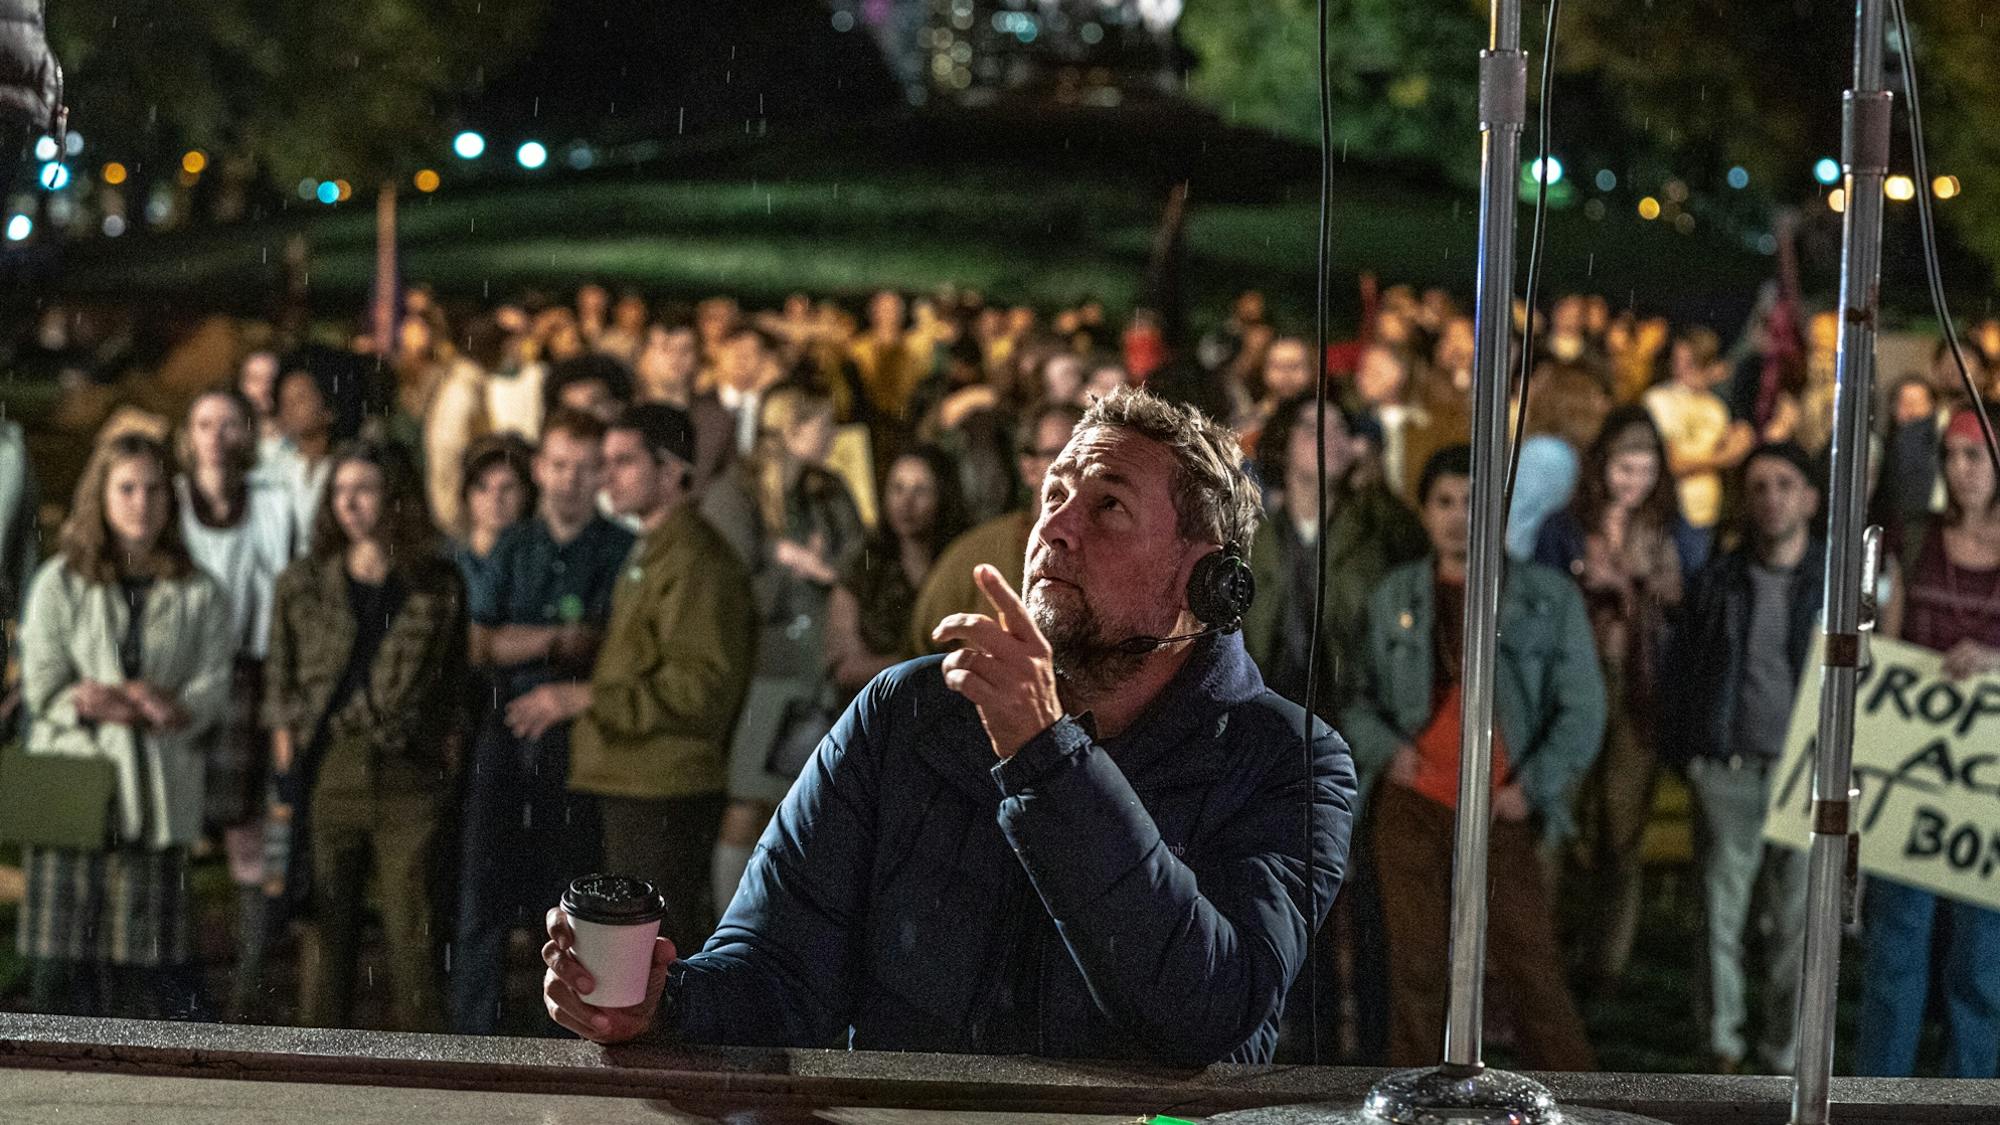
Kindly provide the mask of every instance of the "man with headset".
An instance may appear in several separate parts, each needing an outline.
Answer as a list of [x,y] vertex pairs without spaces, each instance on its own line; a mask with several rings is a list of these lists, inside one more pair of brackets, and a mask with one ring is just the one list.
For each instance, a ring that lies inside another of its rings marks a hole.
[[728,914],[704,950],[679,961],[670,942],[658,942],[648,1000],[632,1009],[598,1009],[579,998],[595,985],[574,954],[568,917],[551,911],[544,1002],[557,1023],[599,1043],[653,1035],[693,1042],[1264,1063],[1273,1055],[1282,1000],[1343,877],[1356,778],[1344,742],[1316,721],[1308,755],[1304,712],[1265,688],[1235,629],[1253,591],[1240,549],[1255,529],[1257,492],[1235,463],[1235,437],[1194,410],[1125,390],[1093,405],[1048,475],[1026,557],[1025,601],[988,565],[975,576],[993,612],[945,617],[934,634],[963,647],[889,669],[861,693],[822,745],[766,832]]

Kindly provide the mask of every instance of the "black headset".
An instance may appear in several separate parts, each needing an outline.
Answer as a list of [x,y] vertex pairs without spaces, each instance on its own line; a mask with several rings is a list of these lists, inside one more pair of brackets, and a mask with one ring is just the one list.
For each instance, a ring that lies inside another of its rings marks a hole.
[[1255,599],[1255,580],[1239,546],[1228,544],[1198,560],[1190,573],[1187,589],[1187,599],[1190,610],[1206,626],[1227,630],[1237,628]]
[[1116,650],[1127,655],[1142,655],[1169,644],[1233,631],[1240,627],[1242,618],[1255,600],[1255,579],[1240,547],[1228,543],[1218,551],[1212,552],[1197,560],[1189,576],[1186,593],[1189,609],[1204,626],[1201,631],[1167,637],[1135,636],[1115,645]]

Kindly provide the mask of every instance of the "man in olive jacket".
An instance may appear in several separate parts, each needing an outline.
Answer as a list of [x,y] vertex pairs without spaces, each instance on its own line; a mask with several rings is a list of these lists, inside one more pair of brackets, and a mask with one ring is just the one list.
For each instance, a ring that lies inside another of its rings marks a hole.
[[615,511],[637,518],[643,530],[616,585],[602,646],[589,683],[565,685],[557,701],[563,717],[574,716],[569,787],[600,797],[607,868],[653,881],[670,905],[664,933],[685,948],[698,948],[713,928],[710,861],[725,804],[726,750],[753,672],[755,617],[748,576],[724,540],[688,504],[694,450],[693,430],[684,412],[670,406],[649,403],[627,411],[605,434],[605,487]]

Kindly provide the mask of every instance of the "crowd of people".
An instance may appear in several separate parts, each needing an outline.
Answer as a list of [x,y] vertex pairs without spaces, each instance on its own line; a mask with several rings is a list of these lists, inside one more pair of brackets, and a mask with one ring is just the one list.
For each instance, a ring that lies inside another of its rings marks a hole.
[[[1321,971],[1293,989],[1280,1056],[1303,1057],[1313,1010],[1343,1060],[1411,1065],[1434,1061],[1443,1021],[1468,531],[1473,323],[1449,293],[1364,284],[1361,332],[1327,348],[1328,411],[1315,409],[1316,347],[1246,291],[1199,340],[1177,340],[1150,309],[1116,327],[1096,301],[1052,312],[959,294],[874,294],[861,311],[799,295],[764,311],[719,296],[682,308],[600,288],[466,309],[411,288],[386,351],[318,345],[252,349],[166,425],[127,418],[100,435],[48,559],[35,546],[33,477],[15,427],[0,425],[0,589],[19,624],[19,725],[28,759],[63,755],[111,762],[100,843],[28,842],[18,939],[38,1011],[355,1024],[360,991],[377,990],[392,1027],[488,1034],[505,1027],[511,935],[536,928],[570,878],[600,867],[651,879],[668,897],[667,935],[692,951],[715,929],[776,809],[845,704],[886,668],[930,651],[939,620],[988,608],[972,573],[988,563],[1018,589],[1044,477],[1091,402],[1131,385],[1195,406],[1234,430],[1265,507],[1247,556],[1259,589],[1241,630],[1265,683],[1343,733],[1362,782],[1351,872],[1323,932]],[[1764,844],[1761,821],[1819,612],[1835,344],[1832,312],[1788,337],[1785,316],[1763,315],[1736,342],[1571,295],[1540,316],[1507,547],[1495,697],[1491,965],[1525,1065],[1542,1070],[1596,1067],[1574,992],[1615,988],[1643,924],[1642,843],[1663,769],[1683,775],[1692,793],[1706,946],[1691,956],[1714,1067],[1789,1072],[1803,940],[1805,853]],[[1882,632],[1942,652],[1951,676],[2000,675],[2000,491],[1947,351],[1933,368],[1891,381],[1878,411],[1870,517],[1889,530]],[[1932,936],[1944,943],[1948,1075],[1992,1077],[2000,1060],[2000,914],[1874,879],[1857,1066],[1871,1075],[1911,1073],[1929,992]],[[197,968],[189,857],[218,847],[238,893],[231,995],[211,997]],[[306,937],[297,996],[273,997],[266,954],[292,929]],[[1968,353],[1977,385],[2000,398],[2000,321],[1986,323]],[[1553,904],[1563,883],[1581,880],[1595,908],[1585,932],[1562,933]],[[1761,931],[1761,1012],[1748,1011],[1751,927]],[[381,959],[366,960],[371,912],[380,916]]]

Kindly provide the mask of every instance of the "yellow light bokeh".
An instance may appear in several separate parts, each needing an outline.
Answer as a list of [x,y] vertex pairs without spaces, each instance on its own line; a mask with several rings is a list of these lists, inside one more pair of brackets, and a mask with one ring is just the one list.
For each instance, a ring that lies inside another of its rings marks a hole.
[[188,174],[197,176],[203,172],[207,166],[208,161],[205,153],[199,150],[191,150],[184,155],[181,164],[183,170]]
[[1958,177],[1950,175],[1943,175],[1933,178],[1933,191],[1936,197],[1941,200],[1950,199],[1960,194],[1962,189]]
[[1638,213],[1642,219],[1649,221],[1659,218],[1662,210],[1660,202],[1652,196],[1648,196],[1641,199],[1637,205]]
[[1845,192],[1843,188],[1836,188],[1828,193],[1827,202],[1830,209],[1836,213],[1844,213],[1845,199]]
[[349,182],[343,179],[337,179],[334,182],[338,192],[338,201],[344,202],[350,199],[352,195],[352,187]]
[[124,183],[128,176],[128,170],[123,164],[115,161],[104,165],[101,171],[101,178],[105,184],[115,186]]
[[1889,199],[1899,202],[1908,202],[1916,197],[1916,186],[1911,177],[1903,175],[1894,175],[1887,178],[1884,183],[1884,192]]
[[441,178],[436,171],[429,169],[422,169],[414,175],[414,185],[419,192],[428,193],[436,191],[440,186]]

